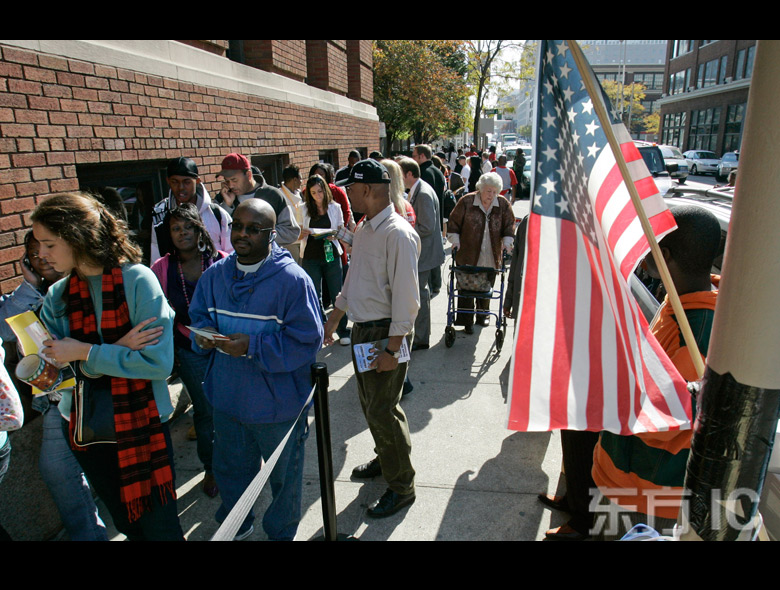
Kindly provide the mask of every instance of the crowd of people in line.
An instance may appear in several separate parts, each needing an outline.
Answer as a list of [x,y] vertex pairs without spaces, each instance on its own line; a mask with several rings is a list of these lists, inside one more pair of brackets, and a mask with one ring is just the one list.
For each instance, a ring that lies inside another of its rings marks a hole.
[[[168,196],[155,205],[149,265],[129,230],[121,206],[96,194],[74,193],[47,196],[33,211],[22,264],[23,282],[0,301],[1,318],[35,310],[52,336],[41,352],[47,359],[75,367],[77,378],[106,399],[113,428],[111,440],[81,447],[73,441],[77,426],[99,418],[86,415],[70,388],[34,396],[32,408],[44,416],[39,467],[71,540],[107,540],[106,529],[92,495],[100,497],[118,530],[131,540],[184,540],[177,510],[173,449],[167,422],[173,411],[167,382],[173,371],[182,379],[193,406],[193,437],[204,472],[202,492],[221,501],[214,519],[223,523],[261,467],[285,437],[290,436],[270,476],[272,500],[261,521],[268,539],[293,540],[301,517],[302,473],[311,366],[322,346],[378,343],[368,371],[362,371],[352,348],[359,400],[377,452],[351,472],[354,479],[384,477],[388,490],[366,510],[370,518],[386,518],[416,501],[408,422],[399,401],[411,390],[405,353],[430,347],[430,299],[441,290],[445,241],[452,245],[455,264],[499,269],[504,256],[514,251],[503,312],[508,318],[517,316],[527,218],[517,225],[511,205],[521,190],[517,175],[494,150],[446,150],[435,154],[429,145],[417,145],[410,157],[350,152],[348,165],[336,172],[330,163],[314,163],[305,179],[296,165],[284,169],[280,187],[270,186],[245,155],[233,153],[222,159],[219,192],[212,199],[192,158],[178,157],[167,164]],[[625,496],[609,490],[635,488],[633,521],[671,515],[675,505],[657,514],[642,499],[642,490],[681,486],[690,432],[659,436],[616,437],[607,433],[562,432],[567,495],[563,498],[539,494],[542,503],[573,515],[567,524],[547,532],[548,539],[588,539],[595,524],[589,491],[598,487],[605,505],[628,503]],[[684,306],[697,326],[702,354],[706,353],[718,280],[708,274],[720,236],[718,226],[699,209],[674,211],[679,228],[660,243]],[[14,377],[15,335],[3,320],[0,332],[10,362],[0,372],[0,480],[10,464],[9,432],[25,422],[18,392],[27,386]],[[666,301],[653,329],[686,378],[692,378],[687,354]],[[488,318],[482,301],[459,298],[457,324],[468,334]],[[247,539],[255,529],[251,510],[234,538]]]
[[[309,368],[323,345],[382,343],[369,372],[356,372],[361,403],[378,455],[353,471],[354,478],[384,476],[389,488],[368,510],[369,517],[388,517],[415,500],[410,436],[399,400],[412,389],[401,349],[418,350],[430,347],[430,298],[441,290],[445,239],[457,246],[459,255],[494,268],[512,247],[514,223],[510,202],[516,191],[516,177],[491,150],[482,159],[474,149],[433,153],[429,145],[418,145],[409,156],[386,158],[376,152],[363,159],[356,149],[349,154],[348,165],[337,171],[324,161],[311,166],[305,179],[296,165],[285,167],[279,187],[271,186],[243,154],[231,153],[221,163],[219,194],[210,195],[193,158],[178,157],[167,163],[168,195],[154,206],[149,260],[127,225],[127,212],[111,190],[96,195],[82,192],[47,196],[33,211],[22,264],[23,282],[0,302],[2,319],[35,310],[51,336],[40,353],[48,361],[73,366],[79,386],[33,396],[32,410],[43,414],[44,431],[39,466],[71,540],[107,540],[106,528],[93,499],[93,491],[103,502],[118,530],[131,540],[184,540],[177,514],[173,452],[167,421],[173,412],[167,383],[172,372],[180,377],[192,403],[194,425],[191,432],[204,473],[201,491],[222,501],[214,518],[222,523],[260,467],[290,431],[291,436],[270,478],[273,499],[261,522],[268,539],[294,539],[300,517],[303,453],[307,432],[305,403],[310,390]],[[30,386],[13,375],[18,356],[15,334],[3,320],[0,332],[9,359],[0,376],[0,479],[11,461],[8,431],[20,428],[25,418],[18,391],[30,394]],[[111,440],[77,445],[82,426],[100,418],[84,412],[80,383],[91,396],[105,400],[114,421]],[[248,514],[235,539],[247,538],[254,531],[254,513]]]

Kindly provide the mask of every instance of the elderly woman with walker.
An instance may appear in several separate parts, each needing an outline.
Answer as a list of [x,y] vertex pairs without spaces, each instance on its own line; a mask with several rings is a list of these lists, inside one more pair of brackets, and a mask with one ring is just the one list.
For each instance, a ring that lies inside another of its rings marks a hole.
[[[448,218],[447,236],[453,247],[453,255],[456,267],[461,266],[483,267],[497,270],[502,268],[503,252],[511,252],[514,238],[514,213],[508,200],[500,195],[504,183],[498,174],[491,172],[480,176],[476,184],[476,192],[466,194],[459,200]],[[476,323],[485,326],[489,324],[490,316],[489,312],[490,298],[476,298],[476,311],[473,297],[458,297],[458,313],[454,324],[464,326],[466,334],[472,334],[476,315]],[[495,281],[496,271],[488,272],[486,277],[490,290]]]

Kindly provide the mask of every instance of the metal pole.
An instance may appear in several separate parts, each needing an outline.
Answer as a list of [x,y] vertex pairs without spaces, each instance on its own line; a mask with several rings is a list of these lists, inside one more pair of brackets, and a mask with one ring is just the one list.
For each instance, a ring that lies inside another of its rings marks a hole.
[[311,366],[312,384],[316,386],[314,401],[315,427],[317,443],[324,536],[327,541],[337,541],[336,518],[333,469],[328,401],[327,392],[329,386],[327,367],[324,363],[317,362]]
[[780,340],[777,294],[780,289],[780,259],[770,254],[780,251],[780,201],[776,195],[780,182],[780,168],[771,162],[780,132],[780,113],[775,106],[780,91],[780,40],[757,41],[756,57],[749,95],[743,143],[712,336],[702,388],[697,397],[697,415],[685,482],[690,508],[681,512],[682,539],[729,540],[752,538],[755,530],[759,500],[774,440],[780,406],[780,364],[777,359]]

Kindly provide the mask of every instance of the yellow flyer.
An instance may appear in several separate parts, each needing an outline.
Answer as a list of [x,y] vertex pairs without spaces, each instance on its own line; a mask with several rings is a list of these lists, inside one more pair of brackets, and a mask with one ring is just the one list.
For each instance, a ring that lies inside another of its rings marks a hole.
[[[44,340],[51,339],[51,335],[37,316],[34,311],[29,311],[5,319],[17,337],[18,344],[24,358],[20,361],[20,365],[27,365],[31,363],[24,363],[25,358],[29,356],[36,356],[44,359],[47,363],[55,366],[59,371],[59,377],[54,381],[56,385],[46,391],[72,388],[76,385],[75,374],[68,363],[56,363],[42,353]],[[40,395],[47,392],[33,386],[33,395]]]

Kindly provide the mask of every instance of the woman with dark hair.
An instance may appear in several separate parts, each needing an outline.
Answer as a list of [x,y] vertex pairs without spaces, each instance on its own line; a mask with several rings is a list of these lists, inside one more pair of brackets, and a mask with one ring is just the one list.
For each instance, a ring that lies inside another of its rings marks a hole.
[[173,411],[167,384],[173,365],[173,314],[153,272],[141,264],[141,250],[128,239],[126,223],[117,219],[97,199],[82,193],[52,195],[38,205],[31,215],[34,235],[41,245],[40,254],[56,271],[70,274],[49,289],[41,309],[41,320],[55,339],[44,341],[43,353],[55,363],[72,363],[82,379],[92,379],[103,376],[109,379],[117,443],[95,444],[80,448],[73,439],[76,417],[72,390],[64,390],[58,409],[69,423],[68,436],[75,455],[91,484],[112,515],[116,528],[132,540],[184,540],[178,518],[171,441],[166,421]]
[[477,182],[482,175],[481,168],[481,158],[477,155],[469,157],[469,161],[470,173],[468,177],[467,192],[469,193],[478,191]]
[[[317,175],[321,176],[327,184],[332,196],[333,200],[340,205],[342,212],[344,226],[350,229],[354,228],[355,216],[351,210],[349,201],[346,193],[344,189],[334,184],[334,174],[332,165],[320,162],[312,166],[309,173],[309,177]],[[346,264],[346,252],[342,259],[342,263]]]
[[[317,174],[309,178],[303,193],[304,210],[301,234],[301,266],[312,279],[320,304],[323,324],[327,321],[322,300],[322,290],[324,282],[333,299],[341,292],[343,278],[341,257],[343,249],[339,241],[333,236],[319,237],[311,230],[336,230],[344,225],[341,207],[334,201],[329,187],[325,179]],[[345,315],[337,329],[341,344],[347,346],[350,342]]]
[[159,280],[168,301],[175,312],[173,337],[175,357],[175,365],[193,404],[193,417],[198,456],[204,467],[205,473],[202,486],[204,493],[210,497],[214,497],[219,493],[212,469],[213,443],[214,433],[212,408],[204,393],[202,386],[208,363],[209,357],[193,352],[189,332],[189,307],[197,283],[204,271],[216,261],[226,256],[226,253],[217,251],[212,239],[195,205],[186,202],[170,212],[166,221],[169,225],[171,239],[174,251],[155,261],[151,268]]

